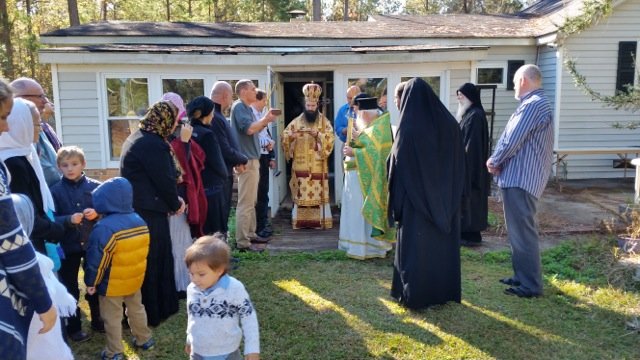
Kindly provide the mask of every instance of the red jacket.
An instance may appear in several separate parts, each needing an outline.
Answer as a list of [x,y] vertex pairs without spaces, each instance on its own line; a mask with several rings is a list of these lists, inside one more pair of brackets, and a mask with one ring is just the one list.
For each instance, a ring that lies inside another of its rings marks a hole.
[[170,143],[173,149],[179,162],[183,172],[182,177],[182,183],[186,188],[186,197],[185,201],[189,205],[187,213],[187,221],[192,227],[193,236],[198,237],[203,236],[203,226],[206,220],[208,207],[201,176],[201,172],[205,165],[205,153],[201,147],[194,141],[190,141],[190,151],[188,155],[185,144],[178,137]]

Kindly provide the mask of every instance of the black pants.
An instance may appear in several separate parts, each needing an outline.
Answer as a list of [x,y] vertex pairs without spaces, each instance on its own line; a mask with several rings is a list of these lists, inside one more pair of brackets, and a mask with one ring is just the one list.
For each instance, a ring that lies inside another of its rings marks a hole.
[[[69,293],[79,302],[79,292],[78,275],[82,260],[86,253],[84,252],[65,254],[65,259],[61,261],[61,266],[58,272],[59,278],[61,282],[66,288]],[[92,324],[97,324],[100,320],[100,314],[99,310],[98,293],[91,295],[86,294],[85,297],[89,305]],[[67,318],[65,330],[69,335],[79,332],[81,329],[80,307],[77,307],[75,316]]]
[[222,226],[222,232],[224,233],[228,232],[228,221],[230,214],[232,200],[233,186],[234,178],[231,174],[223,185],[223,218],[224,220]]
[[257,200],[255,208],[256,212],[256,233],[260,233],[268,225],[268,215],[269,199],[268,195],[269,189],[269,163],[271,159],[270,154],[262,154],[259,161],[260,162],[258,190]]

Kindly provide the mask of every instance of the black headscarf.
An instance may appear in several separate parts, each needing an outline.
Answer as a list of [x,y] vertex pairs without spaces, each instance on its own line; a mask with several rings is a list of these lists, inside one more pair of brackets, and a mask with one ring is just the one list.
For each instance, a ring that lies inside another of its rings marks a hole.
[[471,83],[464,83],[457,91],[463,94],[466,98],[470,100],[473,104],[472,106],[476,106],[481,108],[484,114],[484,109],[482,105],[479,89],[475,85]]
[[448,234],[451,230],[451,226],[460,206],[464,179],[464,157],[460,133],[459,124],[425,81],[419,78],[413,78],[406,84],[401,100],[401,112],[398,130],[389,160],[389,219],[395,221],[401,221],[402,201],[411,201],[415,209],[421,213],[441,231]]

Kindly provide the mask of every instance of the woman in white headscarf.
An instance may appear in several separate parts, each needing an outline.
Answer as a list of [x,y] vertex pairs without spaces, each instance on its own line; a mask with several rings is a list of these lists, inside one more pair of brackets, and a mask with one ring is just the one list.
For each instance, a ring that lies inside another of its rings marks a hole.
[[[51,331],[40,335],[39,331],[42,327],[42,323],[37,315],[33,315],[27,338],[27,359],[40,360],[64,360],[73,359],[73,354],[63,339],[60,319],[56,318],[56,323]],[[53,303],[57,310],[60,317],[68,317],[75,313],[76,303],[75,299],[69,294],[64,286],[58,281],[53,272],[53,262],[47,257],[41,254],[36,253],[38,264],[46,286]],[[28,197],[22,194],[12,194],[11,196],[18,220],[21,224],[24,231],[28,236],[33,229],[34,225],[35,215],[33,207]]]
[[31,201],[35,210],[35,222],[31,239],[35,249],[41,253],[46,254],[44,241],[58,242],[64,234],[64,226],[53,222],[47,214],[52,214],[55,209],[53,200],[45,179],[34,144],[39,133],[40,120],[35,104],[20,98],[16,98],[8,118],[9,131],[0,134],[0,158],[5,164],[11,175],[11,181],[9,186],[12,192],[25,194]]

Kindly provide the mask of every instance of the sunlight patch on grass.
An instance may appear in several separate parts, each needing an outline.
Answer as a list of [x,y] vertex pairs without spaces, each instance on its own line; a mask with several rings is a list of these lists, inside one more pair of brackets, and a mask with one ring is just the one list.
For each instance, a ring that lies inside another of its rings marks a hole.
[[566,344],[573,344],[572,342],[560,336],[552,334],[547,330],[541,329],[528,325],[504,315],[486,308],[477,306],[465,300],[462,300],[462,304],[474,310],[500,322],[508,326],[538,338]]
[[569,297],[570,301],[574,302],[574,306],[587,309],[592,306],[596,306],[610,311],[629,316],[635,316],[640,315],[640,307],[636,307],[640,300],[640,294],[635,293],[611,287],[593,287],[569,280],[562,280],[552,276],[548,281],[561,293],[560,296]]

